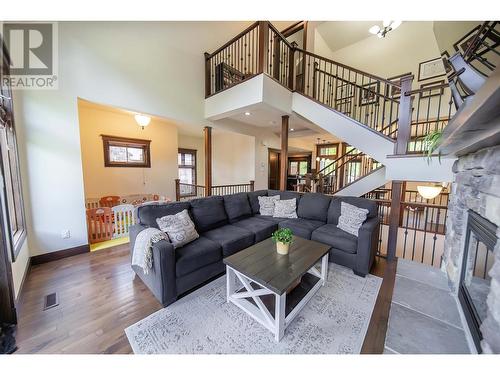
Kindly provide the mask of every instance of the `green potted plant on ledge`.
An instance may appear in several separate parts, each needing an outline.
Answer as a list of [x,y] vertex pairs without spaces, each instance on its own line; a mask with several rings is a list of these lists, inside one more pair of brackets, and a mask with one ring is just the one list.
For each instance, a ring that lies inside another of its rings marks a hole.
[[290,228],[282,228],[277,230],[272,234],[272,239],[276,242],[276,246],[278,254],[284,255],[288,254],[289,250],[289,245],[292,243],[293,239],[293,234]]

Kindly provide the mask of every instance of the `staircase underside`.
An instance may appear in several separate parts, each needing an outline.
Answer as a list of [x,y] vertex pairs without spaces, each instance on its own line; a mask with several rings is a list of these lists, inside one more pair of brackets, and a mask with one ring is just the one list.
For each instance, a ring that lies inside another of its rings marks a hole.
[[340,195],[361,195],[374,189],[391,180],[435,181],[448,182],[452,181],[452,166],[455,159],[442,159],[440,162],[436,156],[429,162],[421,155],[393,156],[394,140],[347,116],[315,101],[297,92],[292,92],[265,74],[261,74],[205,99],[205,117],[215,123],[219,120],[233,118],[246,112],[259,111],[271,109],[274,115],[278,110],[281,115],[297,114],[375,159],[385,166],[374,171],[346,186],[336,193]]

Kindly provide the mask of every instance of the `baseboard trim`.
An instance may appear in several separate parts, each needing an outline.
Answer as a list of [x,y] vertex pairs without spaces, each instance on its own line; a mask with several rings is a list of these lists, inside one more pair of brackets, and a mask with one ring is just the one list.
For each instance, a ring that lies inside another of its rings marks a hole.
[[83,245],[67,249],[65,249],[49,253],[39,255],[31,257],[31,265],[36,265],[45,263],[77,255],[85,253],[90,252],[90,244],[85,244],[87,245]]

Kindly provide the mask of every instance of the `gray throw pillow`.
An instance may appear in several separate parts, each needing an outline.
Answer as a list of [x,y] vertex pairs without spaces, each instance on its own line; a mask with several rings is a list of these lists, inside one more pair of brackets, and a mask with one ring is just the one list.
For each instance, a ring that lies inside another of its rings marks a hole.
[[184,210],[176,214],[162,217],[156,219],[158,225],[160,229],[167,234],[174,248],[178,248],[198,238],[199,236],[191,219],[186,208]]
[[273,217],[280,218],[296,218],[298,217],[296,211],[296,198],[276,201],[275,204],[274,214]]
[[259,213],[263,216],[273,216],[275,208],[275,202],[279,201],[280,200],[280,196],[276,195],[278,196],[260,196],[258,197],[259,205]]
[[341,214],[339,218],[337,227],[340,229],[357,237],[359,229],[366,220],[369,210],[362,208],[357,207],[353,205],[343,202],[341,202]]

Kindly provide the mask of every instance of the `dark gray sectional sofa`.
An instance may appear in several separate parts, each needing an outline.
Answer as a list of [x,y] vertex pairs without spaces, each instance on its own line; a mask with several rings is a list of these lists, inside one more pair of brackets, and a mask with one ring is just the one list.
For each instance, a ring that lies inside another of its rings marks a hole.
[[[355,197],[333,197],[315,193],[301,194],[289,191],[262,190],[253,192],[203,198],[185,202],[143,205],[138,208],[138,224],[130,227],[130,247],[132,252],[137,234],[146,227],[157,227],[156,218],[177,213],[185,209],[189,211],[200,237],[196,240],[176,250],[168,241],[163,240],[153,245],[153,268],[146,276],[139,267],[132,266],[135,272],[164,306],[171,304],[182,294],[196,287],[215,276],[225,272],[223,258],[242,250],[269,237],[279,227],[291,228],[295,235],[331,245],[329,261],[352,268],[356,275],[366,276],[372,265],[378,244],[379,222],[376,203],[367,199]],[[282,199],[297,198],[297,219],[276,218],[259,215],[258,196],[280,195]],[[342,201],[370,210],[368,217],[360,229],[358,238],[337,228],[338,220]]]

